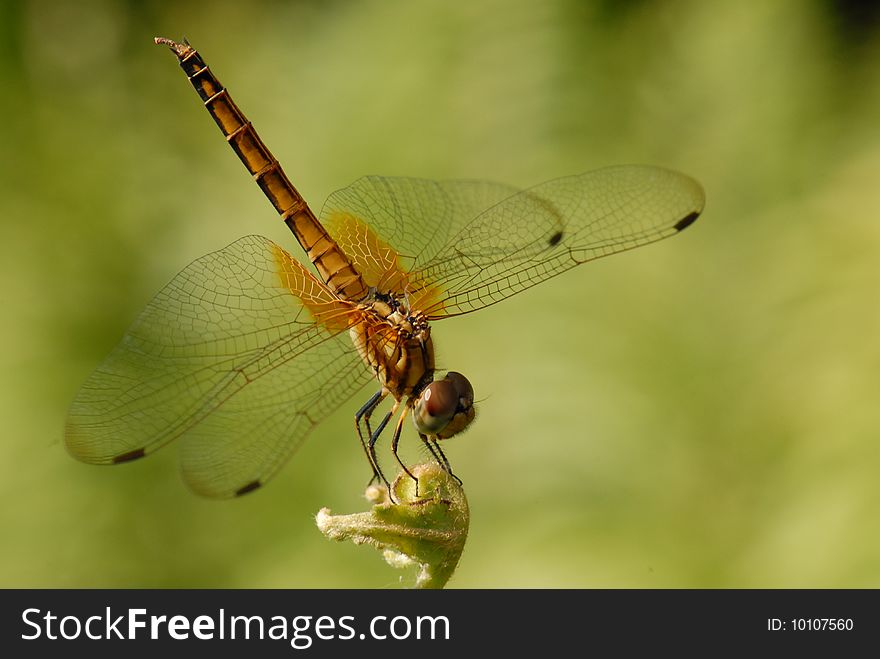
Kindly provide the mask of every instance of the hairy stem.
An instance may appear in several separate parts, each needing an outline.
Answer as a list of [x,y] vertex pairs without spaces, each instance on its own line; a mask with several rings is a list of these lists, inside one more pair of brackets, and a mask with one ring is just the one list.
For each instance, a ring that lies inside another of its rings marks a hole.
[[378,548],[391,566],[401,568],[417,564],[418,570],[414,588],[443,588],[456,568],[466,540],[469,523],[469,511],[464,491],[456,480],[434,462],[411,467],[411,472],[419,479],[418,498],[415,483],[408,475],[401,472],[392,485],[395,501],[392,501],[385,486],[369,486],[365,497],[374,504],[370,511],[345,515],[332,515],[328,509],[321,509],[316,517],[317,526],[328,538],[340,541],[349,540],[357,544],[366,544]]

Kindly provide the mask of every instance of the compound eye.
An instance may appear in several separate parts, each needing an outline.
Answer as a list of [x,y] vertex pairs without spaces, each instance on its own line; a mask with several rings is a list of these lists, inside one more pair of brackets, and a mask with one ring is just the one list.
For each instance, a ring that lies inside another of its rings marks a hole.
[[473,405],[474,395],[473,387],[469,381],[465,376],[457,372],[451,371],[447,373],[444,381],[450,382],[454,386],[459,403],[458,411],[465,411]]
[[437,439],[449,438],[464,430],[475,418],[476,411],[473,404],[474,395],[473,388],[465,376],[459,373],[449,371],[444,379],[430,383],[422,392],[413,409],[413,420],[420,433],[433,436]]
[[459,404],[459,396],[455,385],[447,379],[432,382],[424,389],[414,408],[414,422],[421,433],[429,435],[436,435],[446,426],[453,417]]

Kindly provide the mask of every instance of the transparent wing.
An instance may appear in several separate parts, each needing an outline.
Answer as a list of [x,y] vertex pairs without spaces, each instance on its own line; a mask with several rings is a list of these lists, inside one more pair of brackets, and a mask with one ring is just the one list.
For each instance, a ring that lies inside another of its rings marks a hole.
[[378,286],[381,292],[404,293],[406,274],[422,267],[438,254],[461,229],[483,211],[518,192],[515,187],[479,180],[437,181],[423,179],[370,176],[359,179],[349,186],[330,195],[322,208],[321,221],[344,251],[353,261],[370,286]]
[[679,232],[695,220],[704,206],[704,193],[698,182],[677,172],[649,166],[621,166],[558,179],[521,191],[494,184],[466,181],[433,182],[408,179],[363,179],[328,199],[326,216],[342,229],[340,245],[351,246],[353,253],[377,251],[363,248],[363,227],[357,222],[345,221],[346,211],[374,229],[378,241],[398,251],[401,258],[390,267],[391,259],[382,260],[378,267],[402,272],[384,277],[396,289],[415,297],[428,317],[435,319],[466,313],[494,304],[579,264],[656,241]]
[[145,309],[114,350],[86,381],[70,408],[64,439],[71,454],[89,463],[112,464],[141,457],[182,436],[181,461],[184,478],[195,491],[210,496],[225,497],[249,491],[271,478],[293,453],[312,428],[372,378],[344,332],[352,307],[332,294],[285,251],[267,239],[251,235],[192,263],[172,280]]

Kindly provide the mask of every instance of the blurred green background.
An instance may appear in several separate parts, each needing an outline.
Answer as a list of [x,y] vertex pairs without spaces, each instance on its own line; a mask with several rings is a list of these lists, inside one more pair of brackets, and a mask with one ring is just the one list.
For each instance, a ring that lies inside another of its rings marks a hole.
[[875,13],[858,13],[855,2],[793,0],[776,2],[467,2],[427,1],[187,3],[34,1],[0,4],[2,338],[0,497],[0,587],[398,587],[401,578],[371,550],[325,541],[311,521],[316,510],[359,511],[369,469],[351,429],[356,401],[325,422],[269,487],[236,501],[207,501],[188,492],[177,474],[175,447],[133,464],[103,469],[75,462],[60,443],[66,408],[80,385],[156,291],[191,260],[254,232],[294,249],[295,243],[226,145],[170,54],[151,43],[152,36],[189,37],[252,121],[302,193],[318,209],[328,194],[367,173],[442,178],[487,178],[522,186],[611,164],[650,163],[679,169],[702,181],[709,200],[702,220],[677,238],[583,267],[489,310],[433,326],[439,362],[468,374],[483,401],[477,425],[446,449],[470,496],[472,519],[469,541],[451,587],[880,587],[880,50]]

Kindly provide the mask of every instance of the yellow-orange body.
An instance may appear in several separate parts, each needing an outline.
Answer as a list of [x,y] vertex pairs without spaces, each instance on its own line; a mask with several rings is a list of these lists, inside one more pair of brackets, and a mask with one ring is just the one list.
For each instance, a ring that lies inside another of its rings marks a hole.
[[[418,393],[419,389],[432,379],[434,370],[434,355],[427,321],[418,314],[411,316],[392,296],[384,300],[366,282],[355,262],[341,249],[318,220],[248,121],[196,51],[186,44],[168,43],[178,56],[181,66],[229,143],[297,239],[327,286],[337,299],[330,300],[314,276],[285,254],[276,256],[282,281],[302,299],[303,290],[315,291],[315,300],[302,300],[319,321],[331,329],[339,329],[341,322],[347,324],[353,342],[366,365],[374,372],[382,387],[398,401]],[[394,274],[394,280],[384,282],[399,285],[401,276],[394,262],[383,275]],[[312,279],[310,288],[303,286],[304,279]],[[356,218],[339,218],[350,225]],[[369,235],[368,239],[376,243],[379,238]]]

